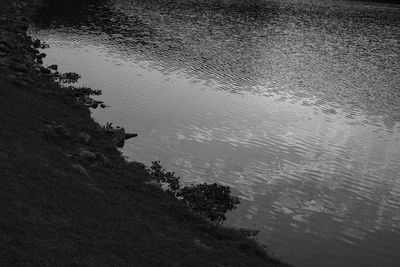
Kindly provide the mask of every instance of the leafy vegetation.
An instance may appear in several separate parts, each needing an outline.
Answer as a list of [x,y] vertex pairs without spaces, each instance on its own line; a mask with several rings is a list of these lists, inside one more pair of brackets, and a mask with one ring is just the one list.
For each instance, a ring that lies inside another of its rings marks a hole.
[[206,217],[212,221],[220,222],[226,219],[225,215],[227,211],[235,209],[240,202],[239,198],[231,195],[229,186],[225,186],[214,183],[212,184],[207,184],[205,183],[197,185],[187,186],[183,188],[178,192],[177,196],[182,198],[191,209],[196,212]]
[[95,90],[88,87],[77,87],[69,86],[68,89],[68,93],[73,95],[77,97],[87,97],[93,95],[101,95],[101,90]]
[[231,195],[230,187],[221,185],[215,183],[211,184],[205,184],[191,185],[181,188],[180,181],[180,177],[176,177],[174,172],[167,171],[160,165],[160,161],[153,161],[151,167],[147,170],[151,177],[155,179],[155,180],[168,186],[168,190],[195,212],[214,222],[221,222],[227,219],[225,215],[227,211],[235,209],[240,202],[239,198]]
[[176,177],[174,172],[170,172],[165,170],[160,164],[160,161],[155,161],[151,163],[153,164],[152,165],[148,170],[148,172],[152,178],[161,183],[163,183],[167,185],[168,186],[168,190],[177,195],[180,189],[180,177]]
[[74,72],[66,72],[68,73],[64,73],[59,76],[58,79],[61,83],[65,83],[69,84],[72,83],[76,83],[81,77],[82,76]]

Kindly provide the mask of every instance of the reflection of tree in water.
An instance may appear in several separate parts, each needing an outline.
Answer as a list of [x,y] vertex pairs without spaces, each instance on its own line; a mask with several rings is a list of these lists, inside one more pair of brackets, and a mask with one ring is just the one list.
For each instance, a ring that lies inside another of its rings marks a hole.
[[192,78],[204,81],[216,81],[221,84],[223,89],[238,93],[243,92],[288,94],[293,99],[314,98],[317,105],[329,104],[353,113],[354,109],[374,115],[385,115],[385,122],[396,122],[400,119],[393,114],[399,114],[400,100],[398,63],[400,31],[400,14],[393,9],[377,9],[353,6],[352,8],[316,6],[300,3],[270,3],[263,1],[215,0],[200,1],[188,0],[179,1],[171,0],[111,0],[96,1],[90,0],[64,1],[48,1],[47,7],[37,21],[44,27],[72,27],[84,34],[107,33],[111,38],[104,45],[126,57],[133,54],[137,58],[153,62],[164,72],[182,71]]
[[136,17],[129,17],[119,12],[115,12],[112,0],[46,0],[41,10],[36,15],[34,18],[36,25],[43,28],[57,28],[59,27],[66,28],[70,27],[78,31],[81,30],[85,33],[89,34],[104,33],[112,34],[117,33],[122,34],[126,34],[134,32],[138,32],[146,26]]
[[252,34],[257,33],[257,28],[261,29],[259,24],[250,22],[261,18],[266,19],[273,14],[273,10],[269,8],[268,12],[262,12],[249,1],[244,4],[237,1],[106,1],[97,2],[89,0],[71,1],[53,1],[49,0],[47,6],[36,19],[36,23],[42,27],[72,27],[78,30],[82,28],[91,33],[101,32],[110,34],[113,39],[112,49],[134,52],[140,50],[145,59],[155,61],[163,67],[166,72],[173,70],[183,70],[201,79],[215,79],[223,83],[251,87],[257,82],[251,81],[256,77],[254,60],[259,58],[259,49]]

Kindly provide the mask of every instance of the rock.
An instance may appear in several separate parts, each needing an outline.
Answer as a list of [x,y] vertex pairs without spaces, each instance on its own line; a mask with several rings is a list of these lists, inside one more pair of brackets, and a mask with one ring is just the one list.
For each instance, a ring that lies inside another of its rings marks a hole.
[[102,108],[106,108],[107,106],[106,105],[102,103],[103,104],[100,104],[101,109]]
[[125,133],[125,140],[127,140],[131,138],[136,137],[139,135],[135,133]]
[[202,240],[196,239],[195,238],[194,243],[200,247],[205,250],[210,250],[213,248],[210,246],[208,246],[201,241]]
[[50,125],[54,123],[53,121],[50,121],[41,117],[38,117],[38,121],[39,119],[42,123],[46,124],[50,124]]
[[15,84],[21,87],[22,87],[26,88],[30,86],[29,85],[27,82],[23,81],[19,81]]
[[55,131],[60,137],[65,138],[70,138],[71,136],[71,135],[67,129],[63,126],[59,124],[55,125],[53,125],[53,127]]
[[117,127],[118,128],[111,127],[111,123],[107,129],[107,126],[105,130],[108,135],[111,135],[112,141],[115,146],[121,148],[124,146],[125,140],[138,136],[138,134],[134,133],[125,133],[125,130],[126,129]]
[[64,126],[53,121],[49,121],[39,117],[38,119],[42,122],[44,123],[44,128],[45,126],[44,132],[48,138],[50,137],[56,140],[58,140],[60,137],[65,139],[71,137],[71,135],[67,129]]
[[94,160],[97,159],[96,154],[90,151],[83,148],[80,148],[78,155],[79,155],[80,159],[82,159],[84,161],[90,160]]
[[55,71],[58,70],[58,66],[56,64],[52,64],[54,65],[51,65],[47,67],[48,69],[55,70]]
[[68,158],[71,159],[73,158],[73,155],[66,153],[63,154],[63,155]]
[[80,141],[85,143],[89,143],[89,142],[91,138],[91,136],[85,132],[81,132],[78,136],[78,137]]
[[120,129],[115,129],[115,130],[112,135],[112,141],[116,147],[122,148],[124,146],[125,138],[125,129],[123,128],[118,128]]
[[88,172],[84,167],[79,164],[73,164],[72,167],[78,171],[78,172],[87,177],[89,177],[90,176]]
[[36,61],[38,64],[43,64],[43,62],[42,58],[38,57],[37,56]]

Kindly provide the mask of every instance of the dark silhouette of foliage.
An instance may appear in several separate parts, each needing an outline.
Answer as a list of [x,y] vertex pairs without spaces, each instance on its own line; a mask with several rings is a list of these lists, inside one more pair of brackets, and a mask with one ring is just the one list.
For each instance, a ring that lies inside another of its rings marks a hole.
[[239,198],[231,195],[230,187],[217,184],[207,184],[205,183],[203,184],[187,186],[181,189],[177,194],[177,196],[182,198],[191,209],[206,217],[212,221],[222,221],[226,219],[225,215],[227,211],[235,209],[240,202]]
[[59,76],[58,79],[61,83],[68,83],[68,84],[72,83],[76,83],[81,77],[79,74],[72,72],[66,72],[68,73],[64,73]]
[[174,172],[169,172],[162,168],[159,161],[153,161],[151,167],[147,169],[148,173],[157,181],[168,185],[168,190],[174,194],[178,198],[185,202],[186,205],[196,212],[204,216],[214,222],[221,222],[227,219],[225,215],[227,211],[235,209],[240,202],[239,198],[231,195],[230,187],[217,184],[203,184],[186,186],[181,188],[179,179],[181,178],[175,176]]
[[168,184],[169,190],[176,194],[177,192],[180,188],[180,183],[179,181],[180,177],[176,177],[174,172],[171,172],[164,170],[160,164],[160,161],[154,161],[153,163],[152,161],[152,165],[148,170],[149,174],[156,180],[159,182]]
[[75,87],[71,86],[66,88],[68,93],[77,97],[87,97],[93,95],[101,95],[101,90],[95,90],[88,87]]

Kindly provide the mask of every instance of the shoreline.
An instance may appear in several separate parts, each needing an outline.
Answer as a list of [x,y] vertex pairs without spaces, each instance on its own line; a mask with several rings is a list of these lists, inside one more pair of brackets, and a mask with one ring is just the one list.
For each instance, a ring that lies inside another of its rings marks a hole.
[[[0,169],[2,202],[0,227],[2,231],[0,265],[81,266],[135,265],[145,266],[290,266],[267,254],[263,247],[247,237],[240,231],[229,227],[213,224],[195,214],[169,194],[151,184],[151,178],[140,163],[126,161],[115,147],[111,137],[91,118],[88,103],[76,101],[78,95],[87,96],[85,92],[68,92],[55,81],[57,67],[48,68],[40,64],[40,59],[46,56],[37,50],[42,44],[31,39],[27,34],[29,23],[23,16],[32,8],[31,1],[21,1],[5,14],[0,14],[2,25],[0,29],[0,97],[3,103],[0,114],[4,129],[1,133],[0,159],[3,165]],[[3,9],[14,0],[0,4]]]

